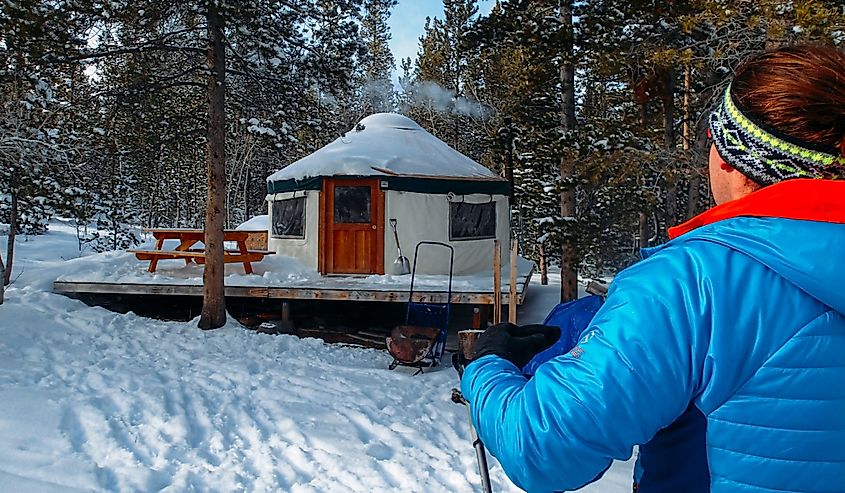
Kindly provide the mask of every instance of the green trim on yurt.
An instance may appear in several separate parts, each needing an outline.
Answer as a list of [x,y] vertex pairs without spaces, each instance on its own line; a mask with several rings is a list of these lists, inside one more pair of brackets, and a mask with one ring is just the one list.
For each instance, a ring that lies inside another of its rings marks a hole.
[[[457,195],[484,194],[495,195],[508,195],[509,189],[508,182],[504,180],[445,179],[401,176],[343,176],[339,175],[334,177],[340,179],[380,179],[382,190],[391,190],[433,194],[447,194],[451,192]],[[313,177],[302,180],[295,180],[267,181],[268,194],[305,190],[321,190],[323,177]]]
[[322,185],[323,177],[313,177],[300,180],[296,180],[268,181],[267,184],[268,194],[288,192],[304,190],[322,190]]

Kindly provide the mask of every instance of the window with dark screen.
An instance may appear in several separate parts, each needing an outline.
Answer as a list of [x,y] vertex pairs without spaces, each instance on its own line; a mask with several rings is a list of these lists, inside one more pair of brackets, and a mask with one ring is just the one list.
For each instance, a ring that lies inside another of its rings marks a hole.
[[370,223],[371,219],[371,186],[336,186],[334,189],[334,223]]
[[290,199],[273,201],[272,210],[272,234],[274,237],[297,238],[304,238],[305,234],[305,207],[306,197],[299,197]]
[[459,202],[452,202],[450,205],[450,240],[460,240],[483,239],[495,238],[496,230],[496,206],[495,202],[491,202],[479,204],[475,204]]

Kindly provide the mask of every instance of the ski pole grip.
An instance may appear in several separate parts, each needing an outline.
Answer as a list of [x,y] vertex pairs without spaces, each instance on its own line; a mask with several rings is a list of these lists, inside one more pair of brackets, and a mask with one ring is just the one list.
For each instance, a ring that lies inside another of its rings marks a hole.
[[469,361],[472,359],[473,347],[477,339],[484,330],[476,329],[466,329],[458,332],[459,349],[465,361]]

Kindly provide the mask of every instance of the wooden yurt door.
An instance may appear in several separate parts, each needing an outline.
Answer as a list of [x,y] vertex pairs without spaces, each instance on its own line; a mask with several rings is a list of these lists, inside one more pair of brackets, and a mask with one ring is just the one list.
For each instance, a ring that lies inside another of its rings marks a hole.
[[339,179],[325,178],[323,187],[321,205],[322,211],[320,261],[321,271],[326,274],[384,274],[384,193],[379,189],[379,179]]

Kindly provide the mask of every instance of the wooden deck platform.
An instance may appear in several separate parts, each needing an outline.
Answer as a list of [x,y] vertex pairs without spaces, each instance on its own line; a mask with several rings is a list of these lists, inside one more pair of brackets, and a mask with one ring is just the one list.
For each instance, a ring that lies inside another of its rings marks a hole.
[[[226,297],[259,298],[301,300],[336,300],[390,302],[404,303],[408,301],[408,287],[388,284],[383,286],[375,285],[358,286],[347,278],[331,276],[287,286],[235,285],[226,285],[225,290]],[[53,292],[72,295],[76,294],[129,295],[195,296],[202,297],[203,287],[200,279],[195,282],[187,282],[183,279],[173,283],[155,282],[115,282],[75,280],[54,281]],[[452,304],[493,305],[493,289],[485,290],[460,286],[460,278],[456,276],[452,294]],[[414,302],[445,303],[447,296],[446,286],[423,286],[415,286]],[[517,286],[517,304],[523,304],[534,268],[533,263],[530,268],[519,272]],[[509,288],[507,284],[507,274],[503,272],[503,284],[501,294],[501,304],[509,304]]]

